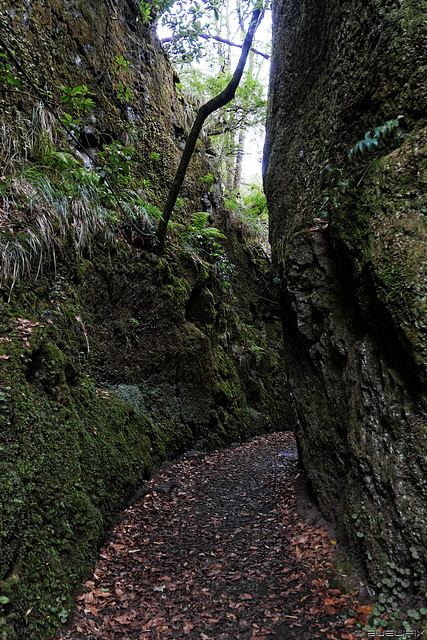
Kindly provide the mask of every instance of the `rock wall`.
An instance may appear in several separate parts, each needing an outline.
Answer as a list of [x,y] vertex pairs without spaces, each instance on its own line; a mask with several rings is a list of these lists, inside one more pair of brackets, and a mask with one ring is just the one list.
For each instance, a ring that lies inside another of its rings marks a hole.
[[[177,166],[194,114],[194,109],[184,98],[175,85],[179,82],[150,23],[144,23],[138,12],[138,3],[132,0],[106,1],[54,0],[48,3],[0,0],[0,33],[6,45],[14,52],[16,59],[27,75],[23,75],[13,64],[11,71],[21,83],[21,89],[9,85],[0,96],[0,111],[3,120],[9,123],[7,131],[2,131],[3,147],[13,145],[22,149],[26,131],[36,122],[41,97],[34,87],[43,91],[47,101],[62,118],[63,111],[70,112],[69,103],[61,103],[62,87],[87,87],[95,104],[92,111],[82,109],[80,120],[83,124],[75,130],[79,141],[90,154],[95,154],[105,145],[115,140],[134,149],[134,160],[138,163],[137,178],[148,182],[152,204],[160,205]],[[204,153],[203,139],[198,145],[181,195],[185,205],[191,205],[194,210],[204,209],[203,203],[213,199],[199,179],[212,169]],[[44,107],[42,117],[55,130],[58,124]],[[128,64],[127,68],[116,64],[121,55]],[[124,90],[130,90],[128,100],[124,96]]]
[[[264,296],[275,295],[268,264],[260,257],[236,243],[234,250],[236,273],[226,282],[184,254],[159,258],[147,252],[120,245],[109,251],[101,241],[92,245],[91,257],[77,258],[72,250],[56,263],[56,271],[45,269],[43,277],[16,283],[9,300],[4,295],[1,301],[0,342],[1,381],[0,386],[0,589],[1,603],[0,632],[8,639],[51,637],[57,625],[71,614],[73,592],[88,576],[99,544],[121,510],[134,495],[139,496],[146,478],[166,459],[187,451],[212,449],[243,440],[263,432],[286,427],[287,403],[282,394],[285,379],[280,360],[281,323]],[[243,285],[248,291],[237,303],[236,294]]]
[[[375,591],[392,600],[391,608],[405,601],[411,591],[425,592],[426,544],[427,540],[426,315],[426,110],[426,30],[424,2],[372,0],[361,2],[275,0],[273,4],[273,47],[264,177],[271,222],[272,253],[281,273],[281,301],[285,335],[286,362],[301,460],[326,516],[336,518],[339,529],[358,553],[371,579],[380,582]],[[350,149],[370,130],[402,115],[403,136],[389,136],[374,150],[350,165],[346,158]],[[336,170],[332,173],[324,170],[326,165]],[[402,583],[405,570],[410,577]],[[325,222],[313,224],[316,217]]]

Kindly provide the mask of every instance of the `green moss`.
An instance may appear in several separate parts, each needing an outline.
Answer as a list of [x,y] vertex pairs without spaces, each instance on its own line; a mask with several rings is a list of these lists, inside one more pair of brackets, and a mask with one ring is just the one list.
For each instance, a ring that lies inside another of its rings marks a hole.
[[424,131],[412,136],[399,148],[374,163],[359,188],[355,189],[347,199],[335,209],[331,223],[334,240],[344,243],[347,254],[353,261],[355,274],[362,273],[370,279],[378,297],[391,314],[402,324],[414,322],[414,314],[419,306],[419,298],[422,298],[422,267],[427,235],[425,219],[426,206],[425,193],[420,179],[422,168],[426,166],[426,135]]
[[[65,382],[65,358],[59,359],[57,351],[51,348],[44,351],[45,371],[56,371],[53,377],[45,378],[46,390],[34,382],[27,382],[19,369],[11,364],[6,374],[14,389],[5,391],[6,400],[3,405],[1,447],[9,454],[1,463],[2,509],[0,521],[1,543],[0,577],[4,582],[2,591],[11,601],[4,606],[3,614],[7,623],[11,616],[23,620],[28,609],[27,622],[35,637],[45,637],[53,632],[59,620],[58,602],[63,603],[63,596],[69,604],[73,585],[84,579],[90,570],[95,552],[108,526],[127,498],[149,473],[156,460],[156,442],[151,446],[152,426],[149,421],[137,416],[129,405],[115,398],[98,398],[93,381],[84,375],[70,389]],[[10,576],[15,576],[18,584],[11,597],[5,586]],[[55,390],[62,391],[60,402],[51,395]]]
[[[0,613],[8,639],[25,627],[29,638],[49,637],[71,607],[73,591],[87,576],[102,538],[128,499],[161,461],[196,446],[207,448],[245,439],[270,428],[269,418],[277,410],[278,420],[283,418],[281,394],[272,392],[278,378],[273,356],[263,352],[268,346],[255,325],[243,322],[220,283],[209,282],[186,257],[172,261],[119,247],[106,251],[102,240],[93,239],[91,261],[77,256],[71,246],[64,245],[63,261],[57,261],[55,275],[48,270],[36,283],[16,283],[9,303],[2,302],[0,356],[3,376],[0,388],[0,454],[0,488],[3,498],[0,515],[0,591],[7,599]],[[185,320],[185,309],[192,294],[196,299],[199,291],[201,304],[209,306],[211,325]],[[256,383],[264,391],[250,398],[250,378],[256,368],[265,381]],[[251,371],[239,362],[238,344],[246,345],[251,361]],[[260,277],[268,278],[268,273],[260,270]],[[269,333],[277,338],[277,327]]]
[[[89,374],[83,372],[85,339],[77,332],[76,309],[73,296],[63,295],[60,315],[52,315],[56,300],[48,298],[45,306],[40,304],[41,298],[22,285],[15,288],[10,304],[2,304],[2,353],[9,357],[2,360],[2,384],[0,388],[0,481],[2,497],[0,518],[0,592],[9,600],[1,605],[2,631],[12,638],[24,624],[32,638],[47,637],[53,633],[66,608],[70,609],[72,589],[89,573],[96,550],[107,528],[127,499],[164,455],[150,420],[136,414],[130,405],[98,388]],[[37,291],[49,290],[48,284],[41,280]]]

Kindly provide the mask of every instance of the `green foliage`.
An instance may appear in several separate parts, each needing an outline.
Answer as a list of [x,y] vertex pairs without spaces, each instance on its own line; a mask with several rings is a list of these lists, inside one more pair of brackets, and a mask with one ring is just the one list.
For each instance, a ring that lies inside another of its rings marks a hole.
[[[246,73],[236,92],[233,102],[222,109],[215,117],[211,117],[208,130],[210,137],[219,136],[226,132],[238,131],[242,127],[257,127],[264,124],[266,103],[265,87],[261,79],[251,74]],[[208,100],[223,90],[231,78],[231,72],[223,72],[218,75],[217,71],[220,61],[217,54],[213,53],[210,55],[206,54],[208,64],[202,68],[188,65],[182,66],[180,70],[181,86],[191,95],[196,95],[201,100]]]
[[71,107],[78,110],[85,109],[91,111],[95,105],[95,102],[88,96],[96,95],[88,90],[87,86],[83,85],[82,86],[70,87],[62,86],[61,89],[62,94],[60,100],[61,103],[67,104]]
[[129,102],[129,101],[132,96],[132,91],[124,85],[120,84],[117,87],[117,95],[120,100],[125,102]]
[[213,25],[212,16],[216,22],[219,18],[219,12],[221,5],[220,0],[193,0],[188,8],[183,2],[175,2],[171,3],[168,11],[163,14],[161,22],[163,26],[166,26],[173,34],[170,41],[165,44],[167,51],[172,58],[186,63],[190,63],[195,60],[199,61],[205,52],[205,41],[200,39],[200,36],[210,33]]
[[[400,140],[404,135],[399,122],[404,116],[398,116],[397,118],[388,121],[382,125],[366,131],[364,138],[351,148],[347,156],[348,165],[359,165],[350,173],[341,168],[332,166],[329,159],[325,163],[323,173],[328,183],[316,200],[318,204],[318,209],[313,220],[314,225],[311,230],[316,231],[327,227],[331,218],[332,213],[355,188],[359,187],[372,162],[372,152],[376,151],[375,157],[384,152],[381,150]],[[366,166],[366,157],[370,158],[370,163]]]
[[[130,71],[129,65],[129,61],[125,59],[123,55],[115,57],[115,65],[114,70],[116,75],[119,76],[121,71],[129,73]],[[128,102],[132,96],[132,90],[124,84],[119,83],[117,86],[117,96],[121,102]]]
[[349,182],[343,178],[343,170],[339,168],[330,166],[330,160],[328,159],[324,168],[324,172],[329,185],[322,190],[321,194],[317,198],[315,203],[319,206],[313,219],[314,225],[311,230],[318,230],[327,228],[332,212],[340,203],[342,197],[349,187]]
[[115,57],[115,73],[117,73],[122,69],[128,72],[130,71],[129,66],[129,61],[125,59],[123,55],[121,55]]
[[[24,170],[16,171],[0,182],[0,206],[4,212],[0,226],[0,283],[11,287],[37,264],[37,275],[41,272],[44,263],[50,259],[56,260],[56,253],[68,238],[72,238],[77,253],[88,247],[95,236],[100,233],[111,245],[118,238],[133,241],[137,232],[148,238],[154,234],[156,222],[161,216],[160,211],[132,188],[133,182],[126,173],[129,156],[122,156],[128,151],[120,145],[114,145],[111,152],[106,152],[106,161],[113,154],[112,165],[105,164],[104,180],[97,172],[85,169],[78,158],[67,152],[53,150],[49,144],[41,155],[41,164],[31,163]],[[104,183],[105,175],[110,176],[115,170],[122,183],[116,199]]]
[[235,267],[229,260],[224,250],[218,240],[223,240],[227,238],[220,230],[212,226],[208,226],[208,220],[209,214],[205,212],[197,212],[191,215],[190,221],[185,228],[179,235],[179,240],[185,250],[190,249],[191,255],[195,258],[211,272],[219,277],[227,289],[230,285],[229,281],[235,272]]
[[139,12],[139,16],[144,24],[148,24],[157,18],[157,16],[165,11],[174,4],[175,0],[152,0],[148,2],[144,0],[139,0],[138,6]]
[[228,195],[224,201],[229,211],[229,223],[232,228],[238,229],[244,240],[251,246],[261,247],[268,256],[270,249],[268,241],[268,214],[266,198],[261,185],[256,182],[252,182],[242,190],[242,195],[234,193]]
[[[47,164],[67,174],[68,171],[78,169],[82,169],[81,162],[74,156],[70,153],[63,151],[59,151],[53,150],[47,152],[44,158]],[[82,174],[82,180],[84,175]]]
[[266,341],[260,337],[259,332],[255,326],[239,320],[237,325],[239,332],[239,339],[232,347],[233,356],[237,361],[240,368],[244,369],[248,369],[259,366],[263,360],[270,357],[269,349]]
[[103,166],[99,171],[99,184],[102,185],[107,178],[110,180],[113,185],[117,185],[121,181],[127,185],[135,185],[135,182],[130,173],[133,152],[131,147],[126,147],[116,140],[108,144],[103,144],[103,150],[98,154]]
[[214,181],[214,176],[210,173],[206,174],[206,175],[199,178],[199,181],[211,187]]
[[8,60],[7,54],[0,53],[0,84],[5,84],[21,88],[22,86],[21,82],[18,79],[12,66]]
[[213,238],[226,239],[226,236],[213,226],[207,226],[209,214],[205,212],[197,212],[191,215],[190,221],[185,230],[181,235],[181,240],[196,248],[210,242]]
[[[172,31],[173,35],[165,41],[166,47],[170,47],[170,53],[179,65],[181,85],[187,94],[198,106],[202,101],[206,102],[223,92],[233,76],[234,61],[240,56],[242,43],[246,34],[247,18],[257,3],[228,0],[225,2],[213,3],[218,11],[213,11],[212,3],[206,2],[192,3],[189,15],[189,24],[182,20],[180,7],[175,4],[173,10],[164,15],[163,20]],[[232,100],[212,114],[207,121],[206,129],[217,160],[217,167],[225,187],[229,190],[239,190],[241,178],[241,159],[244,153],[244,141],[247,129],[261,129],[265,119],[266,99],[266,88],[263,79],[262,59],[251,52],[248,57],[248,63]],[[204,59],[203,66],[188,64],[194,57],[198,58],[203,55]]]
[[242,195],[243,205],[246,211],[250,216],[267,220],[268,217],[267,202],[265,194],[261,185],[256,182],[251,182],[245,190],[243,190]]
[[[156,3],[163,5],[161,9],[162,13],[161,22],[162,26],[167,27],[173,35],[165,41],[165,47],[175,63],[191,63],[205,57],[209,47],[206,46],[206,42],[218,35],[218,26],[224,11],[228,12],[228,2],[224,4],[223,0],[190,0],[190,4],[178,1],[172,2]],[[243,25],[256,7],[261,6],[267,8],[269,3],[262,0],[243,0],[238,2],[233,10],[238,16],[239,24]]]
[[84,124],[82,118],[93,110],[95,103],[90,96],[94,96],[95,94],[89,91],[86,85],[71,87],[64,86],[60,87],[61,93],[60,102],[71,109],[71,113],[64,113],[62,121],[67,127],[76,128]]
[[349,162],[353,161],[358,155],[363,155],[378,148],[383,143],[391,139],[398,139],[402,137],[403,133],[399,122],[404,116],[400,115],[395,119],[389,120],[382,125],[366,132],[364,139],[355,144],[349,152],[347,157]]
[[152,8],[149,3],[142,0],[140,0],[138,7],[139,9],[139,14],[144,24],[149,23],[152,15]]

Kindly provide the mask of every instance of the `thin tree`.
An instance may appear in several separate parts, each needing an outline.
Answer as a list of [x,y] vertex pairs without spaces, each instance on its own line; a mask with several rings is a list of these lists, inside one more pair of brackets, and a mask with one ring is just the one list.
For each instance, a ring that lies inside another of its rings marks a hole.
[[256,30],[263,16],[263,11],[258,1],[258,8],[255,8],[252,14],[248,30],[242,47],[242,51],[237,65],[233,75],[230,81],[223,91],[203,105],[199,109],[196,118],[189,135],[176,173],[169,192],[156,233],[159,251],[163,250],[168,224],[182,185],[200,133],[204,123],[209,115],[232,101],[240,82]]

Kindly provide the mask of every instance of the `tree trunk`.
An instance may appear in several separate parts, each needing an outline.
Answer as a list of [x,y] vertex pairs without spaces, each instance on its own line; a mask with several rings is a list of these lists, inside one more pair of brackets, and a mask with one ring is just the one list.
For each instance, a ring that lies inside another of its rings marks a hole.
[[235,167],[234,176],[233,191],[235,192],[239,191],[241,185],[244,151],[244,147],[246,135],[246,130],[244,126],[241,126],[239,133],[239,139],[237,149]]
[[201,130],[204,123],[208,116],[223,106],[229,103],[234,97],[242,76],[250,48],[257,28],[263,13],[261,9],[255,9],[252,14],[249,28],[244,41],[241,55],[232,78],[224,90],[219,94],[200,107],[186,143],[177,172],[173,181],[162,213],[162,217],[157,228],[157,238],[159,251],[163,250],[166,235],[167,227],[187,170],[190,161]]

